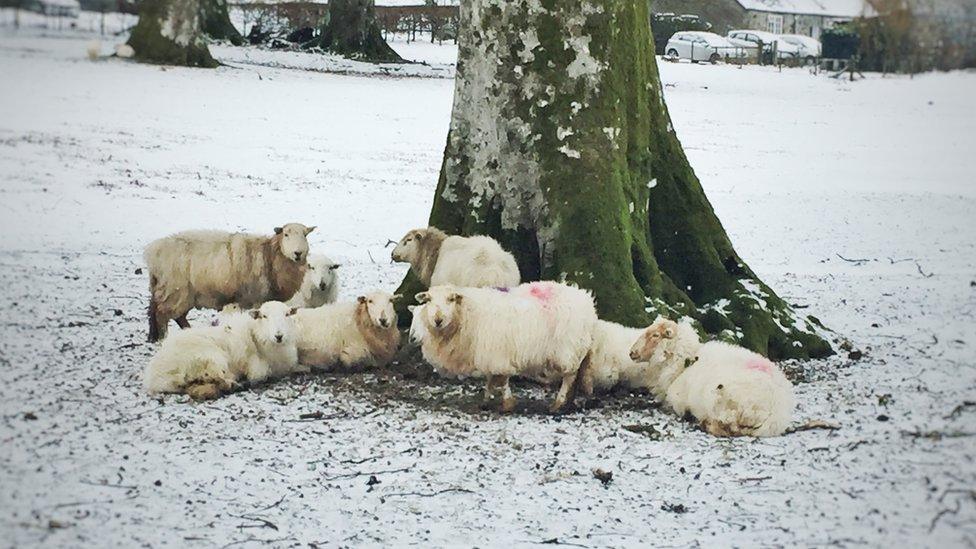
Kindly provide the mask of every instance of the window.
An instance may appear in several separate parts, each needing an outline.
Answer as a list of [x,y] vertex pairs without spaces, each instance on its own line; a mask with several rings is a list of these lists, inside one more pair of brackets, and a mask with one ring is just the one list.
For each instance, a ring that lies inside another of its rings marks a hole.
[[767,24],[767,31],[776,34],[781,34],[783,31],[783,15],[769,14]]

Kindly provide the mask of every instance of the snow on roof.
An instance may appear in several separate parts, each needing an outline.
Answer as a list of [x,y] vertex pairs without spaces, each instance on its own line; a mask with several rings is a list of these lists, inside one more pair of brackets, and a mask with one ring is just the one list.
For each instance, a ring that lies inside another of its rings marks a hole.
[[[375,0],[375,6],[421,6],[425,5],[424,0]],[[458,5],[460,0],[437,0],[436,4],[440,6],[447,5]]]
[[737,0],[740,5],[747,10],[778,13],[812,15],[854,18],[862,15],[870,10],[865,0]]
[[43,5],[56,6],[71,8],[80,9],[80,5],[78,0],[39,0],[39,3]]

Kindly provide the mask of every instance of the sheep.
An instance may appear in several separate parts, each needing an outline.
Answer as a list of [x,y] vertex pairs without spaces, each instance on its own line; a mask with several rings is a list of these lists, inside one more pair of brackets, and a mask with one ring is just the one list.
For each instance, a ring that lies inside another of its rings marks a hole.
[[591,395],[595,392],[607,391],[618,386],[633,389],[646,389],[652,392],[657,399],[663,400],[665,394],[660,389],[664,381],[660,378],[661,369],[646,361],[633,361],[630,356],[631,345],[643,334],[644,329],[631,328],[615,323],[598,319],[593,332],[593,340],[588,358],[580,370],[578,378],[580,392],[585,395]]
[[665,402],[679,415],[691,414],[707,432],[715,436],[745,436],[764,437],[781,435],[789,425],[795,404],[792,384],[775,364],[758,354],[738,346],[718,341],[701,343],[697,333],[688,323],[677,323],[660,317],[640,335],[631,348],[631,357],[635,360],[647,361],[661,368],[659,380],[660,389],[665,391]]
[[313,308],[336,302],[339,287],[338,268],[341,266],[322,254],[309,254],[307,262],[307,269],[301,287],[287,302],[291,306],[301,308]]
[[134,57],[136,51],[129,45],[124,43],[122,44],[117,44],[114,49],[115,55],[120,58],[127,59]]
[[307,366],[327,368],[337,365],[346,368],[361,366],[371,367],[386,365],[397,352],[400,341],[400,333],[397,327],[397,316],[392,302],[400,296],[381,292],[373,292],[358,297],[356,301],[330,304],[308,309],[299,309],[295,317],[298,330],[298,344],[299,362]]
[[555,282],[534,282],[509,289],[436,286],[415,296],[422,307],[414,310],[422,326],[414,332],[422,341],[422,353],[440,372],[460,377],[471,376],[486,376],[485,400],[490,400],[498,389],[502,394],[500,410],[505,413],[515,410],[516,401],[509,385],[509,377],[518,375],[548,382],[560,381],[560,388],[550,408],[552,414],[561,411],[571,399],[578,371],[590,348],[593,328],[597,320],[593,299],[587,291]]
[[426,287],[449,285],[464,287],[514,287],[520,283],[520,272],[513,256],[502,248],[498,242],[487,236],[449,236],[435,227],[408,231],[390,254],[393,261],[410,263],[412,270]]
[[264,304],[258,309],[236,314],[229,312],[220,326],[200,326],[180,331],[165,340],[149,363],[144,374],[144,387],[150,393],[173,393],[184,392],[196,400],[203,400],[215,398],[235,387],[241,379],[251,382],[259,382],[269,378],[308,370],[298,364],[294,318],[296,310],[283,303],[272,301]]
[[149,341],[154,342],[166,336],[169,320],[175,319],[181,328],[190,327],[185,315],[193,308],[219,309],[228,303],[237,303],[246,308],[255,307],[268,300],[285,301],[292,298],[303,282],[308,249],[307,235],[316,228],[293,223],[276,228],[273,237],[215,231],[189,231],[175,234],[152,242],[145,248],[144,259],[148,268],[150,281],[149,326]]

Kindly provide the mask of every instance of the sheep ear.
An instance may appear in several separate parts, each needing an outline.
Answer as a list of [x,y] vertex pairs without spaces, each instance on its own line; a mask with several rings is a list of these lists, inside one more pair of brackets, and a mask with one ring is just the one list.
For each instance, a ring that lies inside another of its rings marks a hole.
[[408,305],[408,307],[407,307],[409,312],[413,313],[418,306],[416,305]]
[[290,309],[286,316],[290,316],[294,315],[298,312],[298,308],[296,307],[294,307]]
[[260,310],[256,309],[249,311],[249,315],[254,319],[259,319],[260,317]]
[[663,337],[668,339],[673,338],[674,338],[675,334],[674,328],[668,327],[664,330]]
[[275,234],[282,234],[283,230],[283,227],[275,227],[274,230]]
[[361,304],[365,304],[367,300],[368,299],[364,296],[358,296],[357,301]]
[[312,226],[310,227],[306,227],[304,233],[306,236],[312,232],[318,227],[316,226]]
[[401,294],[395,294],[391,296],[391,301],[397,301],[403,298],[403,295]]
[[430,296],[429,292],[420,292],[415,295],[415,300],[419,303],[421,304],[426,303],[430,300]]
[[342,264],[334,264],[330,266],[329,265],[329,270],[334,270],[338,269],[341,265]]

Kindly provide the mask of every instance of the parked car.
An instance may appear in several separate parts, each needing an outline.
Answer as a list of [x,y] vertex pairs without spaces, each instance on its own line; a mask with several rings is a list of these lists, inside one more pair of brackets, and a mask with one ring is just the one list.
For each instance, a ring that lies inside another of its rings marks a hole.
[[747,43],[753,48],[758,50],[758,45],[762,42],[764,54],[770,52],[775,44],[778,58],[782,60],[790,60],[798,58],[800,51],[798,47],[780,38],[779,35],[763,31],[749,30],[734,30],[729,32],[727,36],[730,41],[740,45]]
[[799,57],[810,63],[814,61],[822,55],[822,45],[820,41],[809,36],[790,34],[782,34],[780,39],[799,48]]
[[744,50],[718,34],[702,31],[683,31],[672,34],[665,47],[665,54],[670,60],[687,59],[693,62],[706,61],[714,63],[724,59],[743,58],[746,54]]

